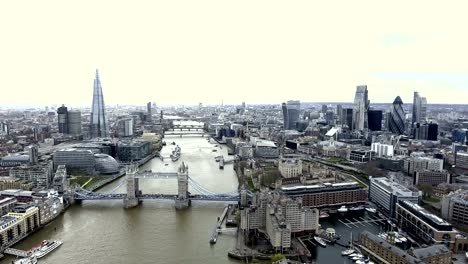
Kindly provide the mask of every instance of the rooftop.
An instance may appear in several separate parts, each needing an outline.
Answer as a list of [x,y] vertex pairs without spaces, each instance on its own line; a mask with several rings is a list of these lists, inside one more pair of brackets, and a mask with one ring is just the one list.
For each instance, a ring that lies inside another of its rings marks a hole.
[[423,259],[430,257],[446,254],[450,253],[450,251],[446,246],[441,244],[436,244],[438,245],[433,245],[425,248],[421,248],[413,250],[413,255],[418,258]]

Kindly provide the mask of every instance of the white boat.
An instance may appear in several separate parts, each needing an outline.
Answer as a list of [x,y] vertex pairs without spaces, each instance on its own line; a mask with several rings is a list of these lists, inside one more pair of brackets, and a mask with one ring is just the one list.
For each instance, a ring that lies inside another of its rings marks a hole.
[[366,262],[362,260],[356,260],[355,263],[358,264],[365,264]]
[[349,209],[345,207],[347,206],[341,206],[337,211],[340,213],[346,213],[348,210]]
[[468,260],[468,252],[466,252],[465,255]]
[[352,254],[354,254],[355,250],[351,248],[344,250],[340,253],[344,256],[348,256]]
[[326,242],[321,238],[317,236],[314,236],[314,240],[323,247],[326,247]]
[[29,258],[18,259],[20,260],[16,260],[12,263],[17,264],[36,264],[38,262],[36,257],[27,257]]
[[373,208],[365,208],[365,210],[371,213],[376,213],[377,211],[377,209]]
[[36,258],[39,259],[43,257],[51,252],[63,244],[63,242],[59,240],[47,241],[49,240],[44,240],[41,244],[41,246],[35,249],[31,256]]
[[353,261],[361,260],[362,258],[363,257],[355,256],[353,257],[352,258]]

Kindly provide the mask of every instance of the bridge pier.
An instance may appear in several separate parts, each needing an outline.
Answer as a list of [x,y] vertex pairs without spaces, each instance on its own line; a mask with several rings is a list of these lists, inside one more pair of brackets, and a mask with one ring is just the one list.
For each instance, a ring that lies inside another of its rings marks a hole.
[[139,198],[138,200],[137,195],[139,192],[139,183],[138,178],[135,178],[135,174],[138,170],[138,166],[134,164],[130,164],[132,165],[127,166],[127,194],[125,198],[124,199],[124,208],[126,209],[138,206],[140,203]]

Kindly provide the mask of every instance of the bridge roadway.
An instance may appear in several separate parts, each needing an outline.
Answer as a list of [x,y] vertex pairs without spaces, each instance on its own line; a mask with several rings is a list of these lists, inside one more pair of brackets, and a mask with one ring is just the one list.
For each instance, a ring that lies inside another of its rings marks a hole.
[[[121,200],[125,198],[128,194],[79,194],[75,193],[75,200]],[[189,196],[189,200],[212,201],[240,201],[239,195],[234,196],[228,195],[207,195],[195,194]],[[177,195],[165,194],[141,194],[136,197],[141,200],[153,199],[154,200],[175,200],[177,197]]]

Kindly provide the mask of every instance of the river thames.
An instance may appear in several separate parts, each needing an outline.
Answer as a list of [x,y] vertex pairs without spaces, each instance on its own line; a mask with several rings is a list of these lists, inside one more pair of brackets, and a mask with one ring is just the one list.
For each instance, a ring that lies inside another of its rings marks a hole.
[[[227,257],[227,252],[235,246],[235,237],[231,235],[221,235],[216,245],[211,246],[208,241],[217,218],[222,212],[226,202],[195,201],[188,210],[175,211],[173,201],[144,201],[141,206],[127,210],[123,209],[123,201],[86,201],[81,205],[74,205],[61,216],[43,229],[13,247],[26,250],[46,239],[60,239],[65,243],[58,249],[40,260],[40,263],[60,264],[67,263],[132,263],[240,263]],[[224,170],[219,169],[214,157],[221,154],[227,155],[227,149],[217,147],[201,137],[165,137],[166,145],[161,152],[166,158],[164,163],[157,157],[140,168],[141,170],[164,171],[176,171],[182,161],[189,166],[189,175],[207,189],[216,192],[231,192],[237,189],[237,178],[231,164],[225,166]],[[140,180],[140,187],[143,193],[177,194],[177,184],[175,179],[152,180]],[[173,147],[172,142],[178,144],[182,150],[181,158],[176,162],[172,162],[169,157]],[[104,191],[111,189],[126,179],[124,177],[101,189]],[[115,193],[125,193],[125,185],[118,189]],[[11,263],[12,258],[4,258],[1,263]]]

